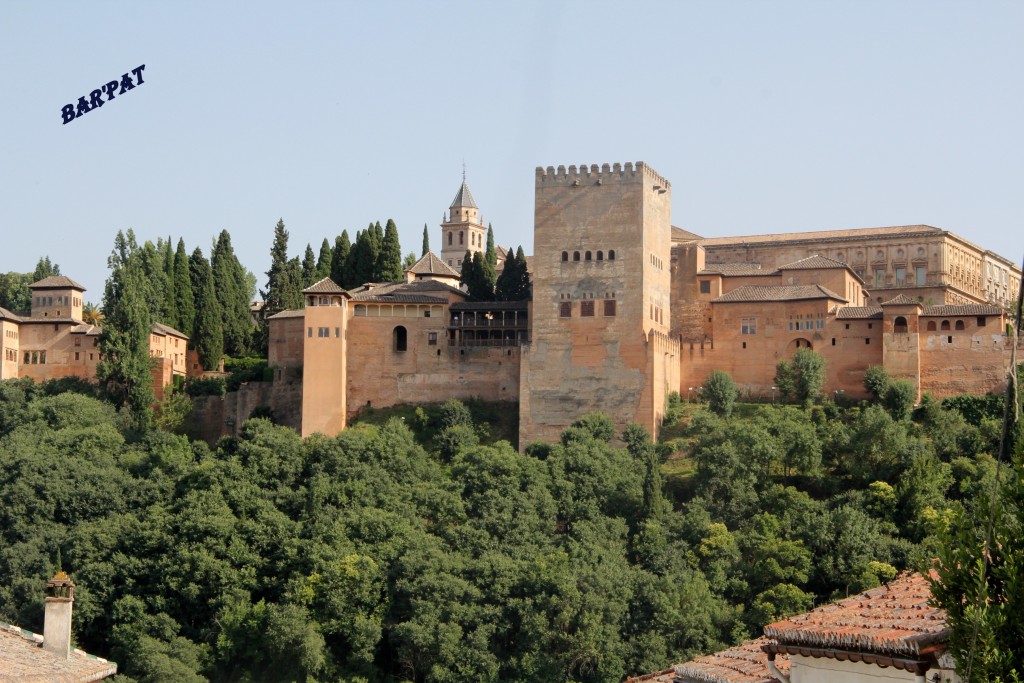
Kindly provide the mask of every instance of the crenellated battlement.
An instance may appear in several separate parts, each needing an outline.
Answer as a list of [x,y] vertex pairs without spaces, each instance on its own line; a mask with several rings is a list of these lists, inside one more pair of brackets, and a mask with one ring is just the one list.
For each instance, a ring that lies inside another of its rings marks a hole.
[[610,164],[606,163],[600,165],[592,164],[571,165],[567,167],[563,165],[536,168],[536,184],[569,186],[574,185],[583,185],[602,184],[606,182],[630,182],[647,177],[660,189],[667,189],[672,187],[667,180],[642,161]]

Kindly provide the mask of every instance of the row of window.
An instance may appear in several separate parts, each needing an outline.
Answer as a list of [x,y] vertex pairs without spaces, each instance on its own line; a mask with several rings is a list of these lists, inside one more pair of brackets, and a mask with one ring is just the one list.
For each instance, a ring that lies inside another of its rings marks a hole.
[[[472,232],[470,234],[472,248],[473,247],[483,247],[483,235]],[[450,231],[447,235],[447,242],[448,246],[453,246],[454,231]],[[458,236],[458,243],[460,246],[464,245],[464,231],[459,231]]]
[[5,330],[5,336],[12,339],[16,339],[18,338],[18,334],[17,330]]
[[652,253],[649,258],[650,258],[650,263],[654,266],[659,269],[663,269],[663,260]]
[[24,365],[35,364],[46,364],[46,351],[24,351]]
[[424,317],[441,316],[443,312],[443,307],[435,305],[377,305],[355,304],[354,311],[354,317]]
[[[595,300],[580,300],[580,317],[595,317]],[[616,316],[617,308],[615,299],[605,299],[603,302],[603,315],[606,317],[612,317]],[[559,304],[559,317],[566,318],[572,317],[573,313],[573,302],[569,301],[564,301]]]
[[[75,362],[80,360],[80,352],[75,352],[74,357]],[[92,361],[94,360],[94,354],[89,352],[89,360]],[[177,363],[179,355],[175,354],[174,362]]]
[[[927,268],[923,266],[915,267],[915,281],[908,280],[905,267],[895,267],[895,286],[907,286],[911,285],[922,286],[926,285]],[[882,268],[875,268],[875,288],[885,287],[886,269]],[[863,269],[857,269],[858,276],[864,277]]]
[[[582,260],[587,262],[595,260],[593,252],[589,251],[579,252],[581,251],[573,251],[571,261],[578,262]],[[596,261],[605,261],[605,254],[601,249],[596,252]],[[561,262],[567,262],[571,259],[568,251],[561,252]],[[616,259],[615,250],[609,250],[607,253],[607,260],[611,261]]]
[[788,329],[790,332],[797,331],[804,331],[824,328],[824,320],[818,319],[819,320],[793,321],[788,322]]
[[[316,336],[319,338],[328,338],[331,336],[329,327],[318,327]],[[334,338],[340,338],[340,327],[334,327]],[[307,337],[312,338],[313,336],[313,327],[307,327]]]
[[[82,346],[82,336],[81,334],[74,335],[74,346],[78,347]],[[98,338],[93,337],[91,343],[93,347],[97,346],[98,342]],[[175,346],[177,346],[177,339],[175,339]]]
[[49,296],[37,296],[33,298],[34,306],[38,307],[49,306],[54,306],[56,301],[56,305],[69,305],[80,306],[82,305],[81,301],[78,297],[58,295],[57,297]]
[[[951,329],[951,325],[949,320],[942,320],[938,327],[939,330],[947,331]],[[937,331],[937,326],[935,320],[929,320],[926,326],[926,331]],[[953,329],[960,331],[965,330],[965,324],[963,320],[956,320]],[[976,323],[977,327],[986,327],[986,318],[981,316],[976,318]]]
[[10,361],[16,361],[17,359],[16,351],[13,349],[5,349],[5,360]]

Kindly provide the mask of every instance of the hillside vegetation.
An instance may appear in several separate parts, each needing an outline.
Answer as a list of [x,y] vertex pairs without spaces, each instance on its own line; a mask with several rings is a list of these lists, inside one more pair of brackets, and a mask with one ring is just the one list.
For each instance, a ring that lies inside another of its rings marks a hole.
[[94,397],[24,381],[0,382],[0,619],[42,632],[42,587],[59,563],[77,582],[74,633],[78,646],[120,663],[119,683],[184,681],[619,681],[626,675],[652,671],[755,634],[764,623],[875,584],[932,553],[932,533],[955,506],[972,507],[992,478],[995,422],[982,407],[969,422],[962,413],[928,400],[909,419],[873,405],[862,408],[741,406],[728,418],[678,404],[670,443],[657,445],[636,425],[617,435],[606,417],[589,415],[565,431],[559,444],[529,444],[524,456],[480,426],[472,410],[454,400],[418,415],[357,426],[335,438],[301,438],[263,418],[247,421],[239,437],[222,439],[215,448],[163,431],[132,432],[133,421]]

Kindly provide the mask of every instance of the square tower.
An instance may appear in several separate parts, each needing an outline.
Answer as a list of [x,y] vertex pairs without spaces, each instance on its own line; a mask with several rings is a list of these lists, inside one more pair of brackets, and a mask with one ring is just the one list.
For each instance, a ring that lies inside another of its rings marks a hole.
[[441,224],[442,232],[441,236],[442,240],[441,258],[444,263],[456,271],[461,272],[462,261],[467,251],[473,253],[485,251],[487,229],[481,222],[479,209],[463,176],[463,182],[449,209],[446,219]]
[[624,164],[537,168],[535,182],[535,226],[533,268],[532,343],[524,348],[521,367],[520,446],[536,439],[554,440],[575,419],[589,412],[606,412],[620,428],[629,422],[639,422],[654,434],[662,418],[667,393],[678,388],[678,343],[668,338],[671,280],[671,185],[644,162]]

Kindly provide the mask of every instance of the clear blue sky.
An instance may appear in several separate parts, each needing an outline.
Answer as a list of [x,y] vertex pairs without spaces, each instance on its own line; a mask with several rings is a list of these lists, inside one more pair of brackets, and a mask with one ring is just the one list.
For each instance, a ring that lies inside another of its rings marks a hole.
[[[1024,2],[537,2],[53,3],[8,1],[0,4],[0,70],[7,93],[0,114],[1,271],[27,271],[46,253],[89,290],[85,299],[99,302],[114,233],[132,226],[142,240],[171,235],[206,250],[220,229],[229,229],[240,258],[264,284],[274,223],[282,216],[291,234],[291,252],[391,216],[399,225],[404,251],[419,250],[424,222],[438,248],[440,218],[458,189],[464,159],[472,192],[501,244],[532,248],[534,167],[644,160],[673,182],[673,224],[709,236],[924,223],[948,229],[1016,261],[1024,254],[1024,75]],[[61,125],[60,107],[145,62],[144,85],[67,125]]]

